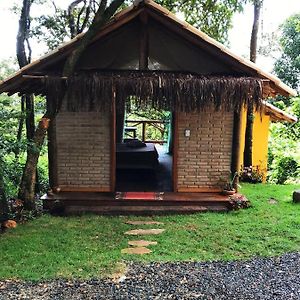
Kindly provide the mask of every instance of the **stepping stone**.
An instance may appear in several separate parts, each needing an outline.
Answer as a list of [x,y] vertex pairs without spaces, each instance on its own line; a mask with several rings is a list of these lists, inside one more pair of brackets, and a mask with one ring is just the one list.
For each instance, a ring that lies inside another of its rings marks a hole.
[[149,249],[145,247],[132,247],[130,248],[126,248],[121,250],[121,253],[126,254],[139,254],[139,255],[151,253],[152,251]]
[[298,203],[300,203],[300,190],[297,190],[293,192],[293,202]]
[[162,222],[152,221],[126,221],[125,224],[136,225],[163,225],[163,223]]
[[124,234],[129,235],[155,235],[160,234],[166,230],[164,229],[137,229],[135,230],[131,230],[124,233]]
[[271,198],[268,200],[269,204],[273,205],[278,204],[278,202],[275,198]]
[[158,243],[153,241],[140,240],[136,240],[134,241],[130,241],[129,240],[128,245],[136,247],[146,247],[150,245],[155,245]]

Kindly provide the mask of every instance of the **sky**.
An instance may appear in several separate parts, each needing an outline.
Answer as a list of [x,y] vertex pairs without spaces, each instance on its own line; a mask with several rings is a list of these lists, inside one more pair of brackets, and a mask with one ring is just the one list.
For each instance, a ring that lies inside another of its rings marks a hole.
[[[259,34],[264,33],[269,33],[277,30],[279,26],[286,18],[295,13],[300,12],[300,0],[264,0],[264,5],[262,13],[263,21]],[[0,60],[15,56],[15,49],[16,37],[18,26],[18,16],[14,15],[9,9],[12,5],[13,2],[21,2],[21,0],[14,1],[10,0],[0,0],[0,34],[1,38],[0,51]],[[230,49],[235,53],[244,57],[249,57],[249,45],[253,16],[253,9],[249,4],[245,9],[243,13],[235,15],[233,21],[233,27],[229,34]],[[259,57],[257,63],[268,71],[272,70],[274,60],[271,58]],[[46,48],[36,44],[32,44],[34,59],[45,52]],[[55,0],[62,7],[71,1],[70,0]],[[36,15],[41,14],[34,6],[31,14]]]

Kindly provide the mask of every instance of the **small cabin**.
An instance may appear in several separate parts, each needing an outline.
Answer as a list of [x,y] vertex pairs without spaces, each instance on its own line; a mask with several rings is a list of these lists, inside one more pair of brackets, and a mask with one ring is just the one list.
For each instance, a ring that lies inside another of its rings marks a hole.
[[[102,203],[102,211],[110,211],[113,204],[122,211],[125,205],[133,211],[148,211],[150,206],[156,210],[168,210],[165,205],[169,206],[170,210],[201,211],[214,201],[216,209],[228,202],[228,197],[219,195],[223,182],[240,169],[245,126],[244,117],[247,106],[253,105],[261,117],[268,114],[270,107],[262,100],[280,94],[288,97],[296,93],[274,76],[262,70],[252,63],[234,54],[224,46],[189,24],[178,19],[174,14],[152,1],[138,2],[118,13],[102,28],[83,54],[72,77],[64,79],[61,74],[66,58],[79,45],[83,33],[52,52],[28,65],[0,84],[0,92],[44,95],[48,105],[59,111],[55,119],[51,120],[48,132],[49,162],[49,182],[53,192],[44,198],[47,203],[58,201],[69,204],[69,213],[73,210],[98,211],[94,203]],[[159,140],[151,138],[147,131],[150,127],[160,131],[162,135]],[[58,105],[67,85],[69,93],[66,102]],[[143,113],[151,111],[155,118],[147,119]],[[120,202],[126,198],[128,202]]]

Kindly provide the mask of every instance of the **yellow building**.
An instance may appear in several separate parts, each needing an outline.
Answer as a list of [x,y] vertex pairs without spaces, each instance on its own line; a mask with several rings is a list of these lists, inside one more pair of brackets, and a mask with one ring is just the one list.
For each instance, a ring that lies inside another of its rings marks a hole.
[[[269,127],[271,122],[288,122],[290,123],[297,122],[297,118],[266,102],[264,102],[264,107],[262,113],[258,112],[255,112],[253,126],[252,163],[255,168],[257,167],[263,175],[265,181],[267,174],[268,150],[268,143]],[[241,144],[240,145],[239,164],[243,169],[243,159],[245,143],[245,135],[246,127],[247,113],[246,108],[242,114],[241,126],[240,139]]]

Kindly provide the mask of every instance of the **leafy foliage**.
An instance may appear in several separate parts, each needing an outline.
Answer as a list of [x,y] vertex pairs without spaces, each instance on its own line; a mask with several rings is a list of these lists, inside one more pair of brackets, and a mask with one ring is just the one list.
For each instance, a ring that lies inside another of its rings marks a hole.
[[219,0],[215,1],[207,0],[161,0],[156,1],[173,12],[178,13],[182,13],[185,20],[192,25],[198,28],[210,36],[214,38],[223,43],[228,42],[228,32],[232,25],[232,17],[235,12],[241,12],[243,8],[243,4],[247,1],[239,0]]
[[66,23],[66,15],[64,11],[65,10],[57,9],[54,15],[42,15],[34,19],[34,24],[30,35],[32,38],[36,38],[38,41],[42,41],[46,43],[48,49],[52,50],[56,48],[68,39],[70,39],[70,34],[67,30]]
[[280,41],[283,52],[281,57],[277,61],[275,65],[275,71],[278,76],[284,81],[289,84],[294,88],[300,91],[300,12],[288,18],[282,26],[282,35]]
[[[271,124],[269,144],[269,154],[268,165],[269,173],[268,180],[271,182],[280,184],[290,182],[299,182],[300,174],[300,151],[299,153],[300,145],[300,123],[298,122],[290,124],[278,123]],[[300,98],[287,99],[273,103],[282,109],[286,110],[296,116],[299,120],[300,116]]]
[[[126,120],[158,120],[164,122],[163,124],[152,124],[152,126],[148,125],[146,128],[146,135],[145,139],[153,141],[166,140],[168,139],[169,130],[169,126],[171,121],[171,114],[169,111],[161,110],[157,110],[151,107],[149,107],[142,109],[138,106],[137,102],[135,102],[133,97],[132,101],[128,102],[128,106],[126,109]],[[137,127],[137,137],[142,140],[142,127],[141,125]],[[131,123],[129,121],[128,126],[131,126]]]
[[14,73],[17,70],[16,61],[15,61],[11,59],[5,59],[0,62],[0,80],[3,80]]
[[70,1],[69,5],[67,9],[63,9],[57,5],[60,1],[51,1],[45,0],[43,4],[45,6],[52,5],[53,12],[48,14],[43,14],[37,17],[33,18],[33,26],[30,37],[37,38],[37,40],[45,42],[48,48],[52,50],[54,49],[64,42],[74,37],[78,34],[88,29],[91,24],[100,1],[94,0],[84,0]]
[[[290,98],[279,97],[273,100],[273,104],[282,109],[294,115],[298,118],[298,122],[291,124],[286,124],[280,123],[271,125],[271,129],[269,143],[269,157],[268,161],[269,175],[269,181],[277,183],[299,182],[300,174],[300,125],[299,121],[300,117],[300,97],[290,99]],[[294,88],[300,91],[300,12],[288,18],[281,27],[282,33],[280,40],[281,47],[283,52],[281,56],[275,63],[275,71],[278,77]]]
[[[20,101],[18,97],[9,97],[5,95],[0,95],[0,155],[1,159],[0,164],[0,169],[3,175],[5,190],[8,198],[16,197],[19,183],[22,173],[23,166],[25,162],[25,155],[28,143],[24,133],[20,142],[17,142],[16,138],[18,127],[18,123],[21,115],[19,107],[20,105]],[[43,148],[43,156],[40,161],[39,168],[39,173],[41,181],[41,190],[45,191],[47,187],[48,183],[46,148]],[[42,100],[37,98],[37,103],[36,108],[39,116],[43,107]],[[20,155],[16,156],[17,149]]]

